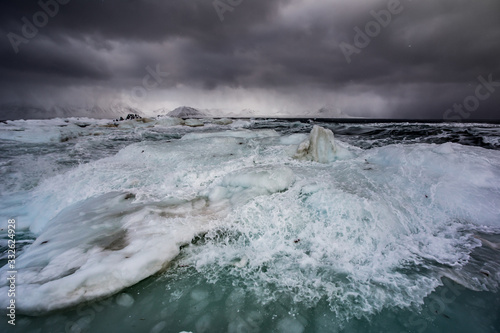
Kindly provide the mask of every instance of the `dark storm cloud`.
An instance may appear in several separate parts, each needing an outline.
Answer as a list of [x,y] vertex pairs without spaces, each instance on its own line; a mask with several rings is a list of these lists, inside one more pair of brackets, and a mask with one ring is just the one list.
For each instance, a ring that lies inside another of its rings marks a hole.
[[[60,6],[57,13],[26,43],[19,43],[17,54],[7,36],[12,32],[22,37],[23,17],[33,22],[33,15],[42,10],[35,0],[3,3],[0,13],[0,32],[4,37],[0,49],[1,100],[8,102],[16,96],[28,97],[49,86],[63,88],[96,85],[106,87],[106,91],[125,89],[140,85],[148,66],[160,65],[169,75],[158,89],[168,91],[180,86],[207,93],[239,89],[272,91],[299,104],[293,113],[331,103],[354,115],[423,118],[440,118],[446,110],[475,92],[479,76],[487,78],[491,73],[495,81],[500,81],[500,2],[493,0],[477,2],[462,0],[442,0],[400,1],[398,14],[392,14],[385,27],[379,24],[379,30],[362,48],[355,44],[356,27],[364,31],[367,24],[375,20],[373,12],[382,13],[396,0],[356,1],[347,2],[338,0],[224,1],[226,7],[233,10],[218,13],[212,0],[171,0],[83,1],[73,0]],[[487,99],[483,100],[470,117],[498,117],[500,90],[499,86]],[[305,91],[314,91],[316,106],[298,96]],[[342,43],[356,47],[357,53],[345,54]],[[185,95],[186,105],[191,99]],[[234,105],[242,110],[245,105]]]

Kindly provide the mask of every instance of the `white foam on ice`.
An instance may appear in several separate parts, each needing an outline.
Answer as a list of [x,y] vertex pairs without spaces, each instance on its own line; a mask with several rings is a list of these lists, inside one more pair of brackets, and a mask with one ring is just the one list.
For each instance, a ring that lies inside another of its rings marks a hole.
[[[439,267],[457,271],[464,278],[459,281],[475,291],[481,275],[479,271],[466,269],[471,253],[480,243],[474,236],[475,231],[486,226],[500,231],[500,210],[495,203],[500,202],[500,152],[452,144],[437,145],[417,144],[408,146],[396,145],[368,150],[349,160],[340,160],[327,165],[304,165],[299,162],[289,165],[296,177],[295,183],[288,191],[267,197],[258,197],[233,211],[222,228],[210,231],[206,236],[208,243],[187,248],[183,263],[194,266],[204,275],[215,281],[228,270],[249,283],[245,286],[264,299],[274,301],[281,294],[269,291],[277,289],[287,295],[293,295],[294,301],[314,304],[325,297],[339,318],[380,312],[384,307],[408,307],[423,303],[424,298],[442,283],[440,278],[444,275],[451,276]],[[498,282],[482,285],[484,290],[494,290]],[[491,272],[490,279],[500,278]]]
[[251,126],[252,122],[253,121],[247,120],[237,119],[239,120],[234,120],[230,126],[233,128],[243,128]]
[[[223,137],[207,134],[194,138],[176,141],[171,144],[159,143],[141,143],[132,145],[120,151],[117,155],[80,166],[66,173],[46,180],[33,193],[33,200],[28,206],[29,215],[23,218],[38,237],[34,244],[17,259],[17,267],[24,272],[17,282],[19,299],[18,310],[30,313],[44,312],[115,293],[161,270],[179,253],[180,246],[189,242],[195,235],[205,232],[210,225],[229,213],[230,209],[256,197],[286,190],[294,181],[294,174],[289,168],[270,165],[254,168],[246,167],[252,164],[240,137]],[[265,136],[261,134],[249,136],[255,141]],[[8,273],[4,266],[0,273],[3,278]],[[8,287],[3,282],[0,291]]]
[[208,196],[211,202],[219,202],[227,200],[234,205],[242,204],[255,197],[260,195],[264,195],[287,190],[293,184],[295,177],[291,169],[286,167],[279,168],[254,168],[241,171],[225,176],[215,187],[210,189]]
[[[210,132],[191,132],[179,140],[134,143],[122,149],[115,155],[77,166],[64,173],[45,179],[34,189],[13,198],[8,215],[19,216],[20,225],[29,227],[39,238],[18,258],[19,278],[19,311],[34,313],[58,308],[115,293],[166,267],[179,253],[179,247],[198,235],[208,232],[202,245],[190,245],[184,251],[183,260],[214,282],[224,271],[241,278],[246,288],[261,296],[263,302],[271,301],[281,294],[293,295],[294,301],[313,304],[324,298],[339,316],[359,316],[393,306],[404,307],[422,303],[425,296],[441,283],[442,267],[465,274],[473,274],[464,268],[470,260],[471,251],[482,244],[473,234],[478,229],[500,230],[500,152],[453,144],[434,145],[422,144],[388,146],[366,150],[357,149],[337,140],[334,160],[327,151],[328,165],[297,160],[292,157],[305,134],[281,135],[272,130],[252,131],[248,130],[216,131],[212,128]],[[282,329],[301,330],[301,322],[291,318],[279,324]],[[2,271],[0,293],[6,293],[5,266]],[[193,293],[193,301],[204,302],[205,293]],[[208,317],[198,323],[205,328]],[[123,305],[132,301],[124,296]]]
[[278,137],[280,135],[276,131],[272,130],[256,130],[240,129],[238,130],[234,130],[221,132],[219,131],[215,132],[193,133],[189,133],[183,136],[181,140],[193,140],[193,139],[197,140],[206,138],[223,137],[243,138],[247,139],[260,138],[274,137]]

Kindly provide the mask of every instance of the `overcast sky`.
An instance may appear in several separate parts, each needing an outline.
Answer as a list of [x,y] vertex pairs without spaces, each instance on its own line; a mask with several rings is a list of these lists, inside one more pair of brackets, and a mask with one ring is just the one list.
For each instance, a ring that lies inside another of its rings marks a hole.
[[0,46],[0,104],[59,105],[81,105],[129,104],[145,111],[186,105],[201,108],[217,108],[234,110],[253,109],[263,114],[299,116],[326,106],[354,116],[401,118],[500,118],[500,1],[496,0],[388,0],[361,1],[357,0],[163,0],[42,0],[43,7],[36,1],[2,1],[0,11],[0,32],[3,37]]

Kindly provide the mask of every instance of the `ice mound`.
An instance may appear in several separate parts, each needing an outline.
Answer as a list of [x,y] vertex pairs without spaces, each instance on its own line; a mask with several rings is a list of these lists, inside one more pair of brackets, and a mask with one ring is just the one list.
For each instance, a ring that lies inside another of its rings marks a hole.
[[210,202],[219,202],[224,200],[228,200],[233,204],[242,204],[259,195],[263,195],[270,194],[287,190],[293,183],[295,179],[293,171],[287,167],[282,167],[271,169],[250,169],[234,173],[227,176],[210,192],[209,196]]
[[[295,180],[292,170],[286,167],[269,167],[240,170],[226,176],[210,191],[208,196],[199,195],[190,200],[169,198],[160,202],[136,203],[134,193],[113,192],[90,198],[69,206],[51,220],[30,248],[17,259],[17,267],[23,272],[17,281],[18,307],[24,313],[36,314],[61,308],[113,294],[154,274],[162,269],[179,254],[181,246],[188,243],[197,235],[209,231],[211,219],[224,217],[229,212],[228,208],[243,204],[260,195],[267,195],[287,190]],[[0,290],[7,293],[7,265],[0,270],[1,281]],[[124,306],[134,301],[122,296]]]
[[201,120],[192,118],[193,119],[187,119],[184,121],[184,125],[186,126],[193,127],[199,127],[204,126],[204,124]]
[[[253,154],[267,154],[272,152],[260,152],[250,145],[268,141],[279,136],[274,130],[256,131],[239,130],[231,132],[205,133],[192,133],[172,142],[140,142],[125,147],[115,155],[84,164],[44,181],[37,189],[28,209],[29,215],[23,218],[37,237],[32,246],[15,260],[22,274],[17,282],[18,294],[17,309],[22,313],[37,314],[74,305],[116,293],[161,270],[178,255],[181,246],[211,229],[213,223],[221,223],[232,210],[254,198],[288,190],[296,177],[291,169],[277,164],[274,159],[284,159],[286,155],[264,160],[256,159],[261,165],[256,165]],[[6,292],[6,266],[0,272],[0,292]],[[125,296],[121,303],[128,304],[133,301]]]
[[[159,271],[179,253],[179,247],[189,242],[196,234],[203,232],[204,226],[210,217],[205,212],[207,202],[200,198],[189,201],[177,199],[149,205],[133,203],[134,195],[130,193],[113,192],[88,199],[68,207],[55,217],[27,251],[16,259],[17,268],[23,273],[18,275],[16,295],[16,305],[20,311],[34,314],[69,306],[115,293]],[[7,265],[0,270],[1,282],[0,291],[7,293]],[[7,306],[5,297],[1,302],[1,306]]]
[[233,123],[233,120],[232,120],[228,118],[223,118],[219,119],[214,119],[211,121],[215,124],[220,125],[229,125]]
[[163,117],[160,117],[156,120],[155,125],[168,127],[173,126],[181,125],[185,122],[180,118],[164,116],[161,116]]
[[334,140],[333,132],[331,130],[315,125],[312,130],[308,139],[307,139],[300,144],[294,157],[301,160],[308,160],[323,163],[327,163],[332,161],[335,159],[336,147]]

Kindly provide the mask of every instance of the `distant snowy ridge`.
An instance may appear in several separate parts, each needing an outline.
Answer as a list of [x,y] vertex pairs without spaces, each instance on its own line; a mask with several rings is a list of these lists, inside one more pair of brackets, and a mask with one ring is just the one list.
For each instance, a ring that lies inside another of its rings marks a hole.
[[330,118],[350,118],[352,117],[344,113],[341,109],[329,106],[324,106],[317,111],[317,113],[319,117]]
[[164,107],[157,109],[153,111],[153,114],[156,116],[164,116],[168,114],[168,113],[172,111],[171,110]]
[[108,119],[124,117],[128,114],[137,114],[143,116],[143,112],[135,108],[126,105],[118,104],[117,105],[105,106],[90,106],[88,107],[68,106],[39,107],[8,105],[0,106],[0,120],[33,119],[63,118],[76,117],[82,117],[102,119]]
[[287,117],[334,118],[360,118],[348,115],[338,108],[333,106],[324,106],[315,111],[306,111],[300,114],[289,114],[285,111],[277,113],[270,114],[257,110],[247,108],[241,109],[200,109],[189,106],[182,106],[172,109],[164,107],[151,111],[145,112],[129,105],[119,103],[107,106],[53,106],[49,107],[35,106],[4,105],[0,106],[0,120],[37,119],[81,117],[101,119],[118,119],[121,117],[125,118],[129,114],[136,114],[142,117],[147,117],[166,116],[178,118],[219,118],[223,117],[246,118]]
[[228,117],[245,118],[266,117],[261,112],[250,109],[244,109],[240,110],[230,109],[213,108],[209,109],[200,109],[188,106],[182,106],[172,110],[165,108],[160,108],[153,111],[152,114],[155,116],[165,116],[180,118],[217,118]]

